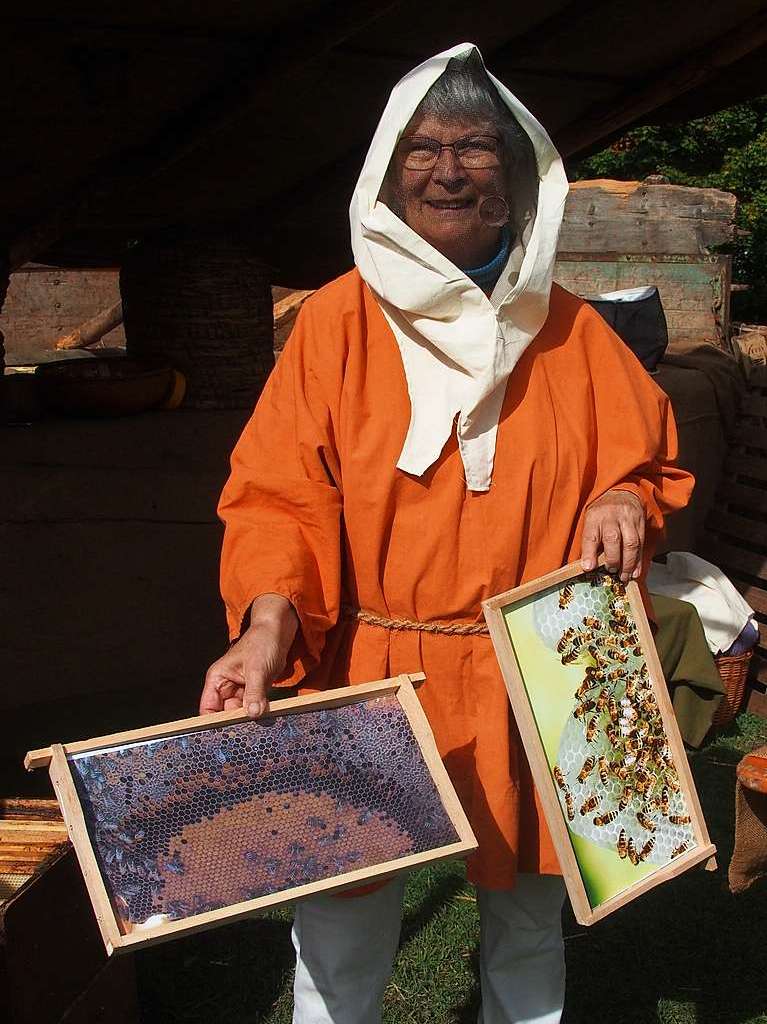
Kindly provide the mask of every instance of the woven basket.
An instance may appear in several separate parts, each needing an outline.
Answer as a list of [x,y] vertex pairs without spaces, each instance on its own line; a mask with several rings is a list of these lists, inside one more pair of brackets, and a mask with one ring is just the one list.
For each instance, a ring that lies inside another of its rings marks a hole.
[[712,728],[727,726],[736,716],[742,705],[749,668],[753,650],[749,650],[742,654],[731,656],[720,655],[715,657],[715,663],[725,686],[725,695],[712,721]]

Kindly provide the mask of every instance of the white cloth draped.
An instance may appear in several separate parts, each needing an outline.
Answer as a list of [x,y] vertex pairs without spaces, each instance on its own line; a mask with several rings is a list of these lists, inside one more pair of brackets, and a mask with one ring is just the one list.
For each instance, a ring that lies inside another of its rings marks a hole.
[[477,48],[466,42],[425,61],[396,84],[375,133],[352,199],[350,211],[352,246],[358,271],[373,291],[394,333],[402,357],[411,404],[411,419],[397,467],[420,477],[438,458],[455,424],[468,489],[488,491],[492,476],[497,428],[507,380],[518,360],[546,321],[559,230],[568,186],[562,162],[546,131],[506,87],[490,76],[501,97],[533,143],[538,169],[538,202],[535,220],[526,232],[523,261],[510,257],[490,298],[458,268],[410,228],[378,198],[395,145],[424,95],[445,69],[449,60]]

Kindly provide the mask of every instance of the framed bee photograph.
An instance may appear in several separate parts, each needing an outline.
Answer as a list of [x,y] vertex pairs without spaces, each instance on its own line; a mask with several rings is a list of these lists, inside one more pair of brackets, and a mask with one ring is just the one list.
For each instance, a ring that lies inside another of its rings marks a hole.
[[264,717],[251,721],[240,709],[33,751],[24,760],[29,769],[47,765],[108,952],[129,950],[241,918],[284,902],[367,883],[433,861],[466,855],[478,846],[437,751],[432,734],[414,688],[425,676],[414,674],[272,702]]
[[713,869],[715,848],[710,841],[637,583],[625,584],[602,568],[588,574],[576,563],[483,602],[483,609],[577,921],[587,926],[658,885],[705,860]]

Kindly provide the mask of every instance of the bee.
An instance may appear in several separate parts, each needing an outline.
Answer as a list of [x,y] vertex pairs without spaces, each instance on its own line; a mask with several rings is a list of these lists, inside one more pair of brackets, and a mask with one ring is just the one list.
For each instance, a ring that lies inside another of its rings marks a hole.
[[632,865],[637,866],[639,863],[639,855],[636,850],[633,842],[633,838],[629,837],[627,845],[627,853]]
[[672,859],[678,856],[687,851],[689,847],[689,842],[685,841],[671,851],[671,857]]
[[607,738],[613,748],[617,747],[619,740],[619,736],[614,726],[611,722],[607,724],[605,731]]
[[688,815],[669,815],[668,818],[669,822],[673,825],[683,825],[691,823],[691,817]]
[[599,683],[603,682],[605,679],[605,675],[604,671],[596,666],[587,666],[585,670],[585,675]]
[[636,689],[638,678],[635,672],[634,674],[629,675],[626,681],[625,692],[627,697],[633,700],[636,696]]
[[562,609],[566,608],[570,603],[574,595],[574,589],[573,584],[569,583],[562,588],[559,594],[559,608]]
[[649,748],[645,748],[641,750],[637,756],[637,765],[639,768],[646,769],[651,758],[652,754]]
[[575,692],[576,699],[582,699],[590,690],[594,689],[597,684],[593,678],[587,674],[583,681]]
[[624,810],[630,801],[633,793],[633,787],[629,785],[625,785],[623,790],[618,805],[620,811]]
[[569,790],[566,790],[564,796],[568,821],[573,821],[575,816],[573,797]]
[[583,803],[579,809],[580,816],[584,816],[591,811],[596,809],[599,803],[599,799],[596,795],[592,794]]
[[637,735],[642,738],[649,736],[650,731],[650,727],[646,720],[638,718],[635,724],[635,730]]
[[659,809],[664,816],[668,816],[669,806],[669,799],[670,799],[668,787],[664,785],[661,791],[660,798]]
[[579,659],[580,653],[577,649],[573,648],[561,655],[561,661],[563,665],[571,664]]
[[605,650],[606,656],[612,660],[617,661],[622,664],[626,664],[628,660],[628,655],[618,647],[612,646],[608,646]]
[[615,820],[619,812],[615,809],[601,815],[596,815],[593,819],[593,824],[599,827],[604,826]]
[[649,680],[649,670],[646,664],[643,664],[640,668],[640,675],[643,680]]
[[616,701],[614,697],[610,697],[607,706],[608,712],[613,723],[617,723],[619,715],[618,706]]
[[596,736],[598,727],[598,716],[595,715],[590,719],[586,728],[585,737],[587,742],[592,743]]
[[650,819],[640,810],[636,815],[637,820],[641,827],[650,832],[656,832],[656,824]]
[[595,765],[596,761],[595,757],[593,755],[589,755],[585,760],[577,778],[580,783],[583,783],[588,776],[592,771]]
[[596,707],[594,700],[589,700],[577,706],[573,711],[573,717],[577,719],[581,718]]
[[675,794],[680,792],[680,784],[677,777],[675,773],[668,772],[666,776],[666,780],[669,786]]
[[601,712],[605,707],[608,701],[610,695],[608,690],[606,688],[602,688],[597,698],[595,706],[596,710]]
[[603,623],[597,618],[589,616],[583,617],[583,624],[589,629],[600,631],[604,628]]
[[653,716],[657,710],[657,703],[655,699],[655,694],[650,690],[645,690],[642,694],[639,704],[639,706],[643,711]]
[[[641,748],[641,742],[635,737],[629,734],[633,731],[630,726],[625,726],[625,733],[624,748],[627,752],[635,755],[638,754]],[[624,732],[623,727],[620,731]],[[624,723],[621,723],[622,727]]]
[[608,674],[608,678],[610,682],[615,683],[626,676],[627,670],[623,667],[619,665],[612,668]]
[[563,792],[567,790],[567,785],[563,774],[559,765],[555,764],[552,769],[552,774],[558,786]]
[[557,645],[557,651],[561,654],[569,644],[575,635],[577,631],[575,627],[570,627],[566,629]]
[[604,756],[600,756],[598,760],[598,774],[603,786],[608,785],[609,775],[609,769],[607,760]]
[[631,653],[632,653],[633,657],[637,658],[641,658],[643,655],[643,653],[641,645],[637,643],[634,647]]
[[621,829],[616,846],[617,852],[620,859],[626,859],[628,852],[628,843],[625,830]]
[[655,844],[655,837],[651,836],[644,845],[638,855],[638,860],[641,862],[645,860],[650,854]]

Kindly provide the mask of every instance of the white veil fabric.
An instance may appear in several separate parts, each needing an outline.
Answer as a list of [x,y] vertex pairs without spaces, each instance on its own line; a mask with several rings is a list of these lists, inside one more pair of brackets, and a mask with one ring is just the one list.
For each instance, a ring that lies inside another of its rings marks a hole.
[[402,358],[411,405],[411,421],[396,468],[420,477],[439,457],[455,425],[468,490],[487,491],[491,483],[499,418],[507,380],[523,352],[541,329],[547,317],[557,243],[568,185],[561,159],[545,129],[501,82],[489,76],[502,98],[532,142],[538,170],[538,196],[536,217],[525,233],[526,241],[521,267],[513,250],[490,298],[459,269],[407,225],[378,198],[396,144],[422,99],[453,57],[465,56],[478,48],[466,42],[434,56],[411,71],[395,86],[377,127],[351,201],[350,214],[352,245],[356,266],[378,302],[394,334]]

